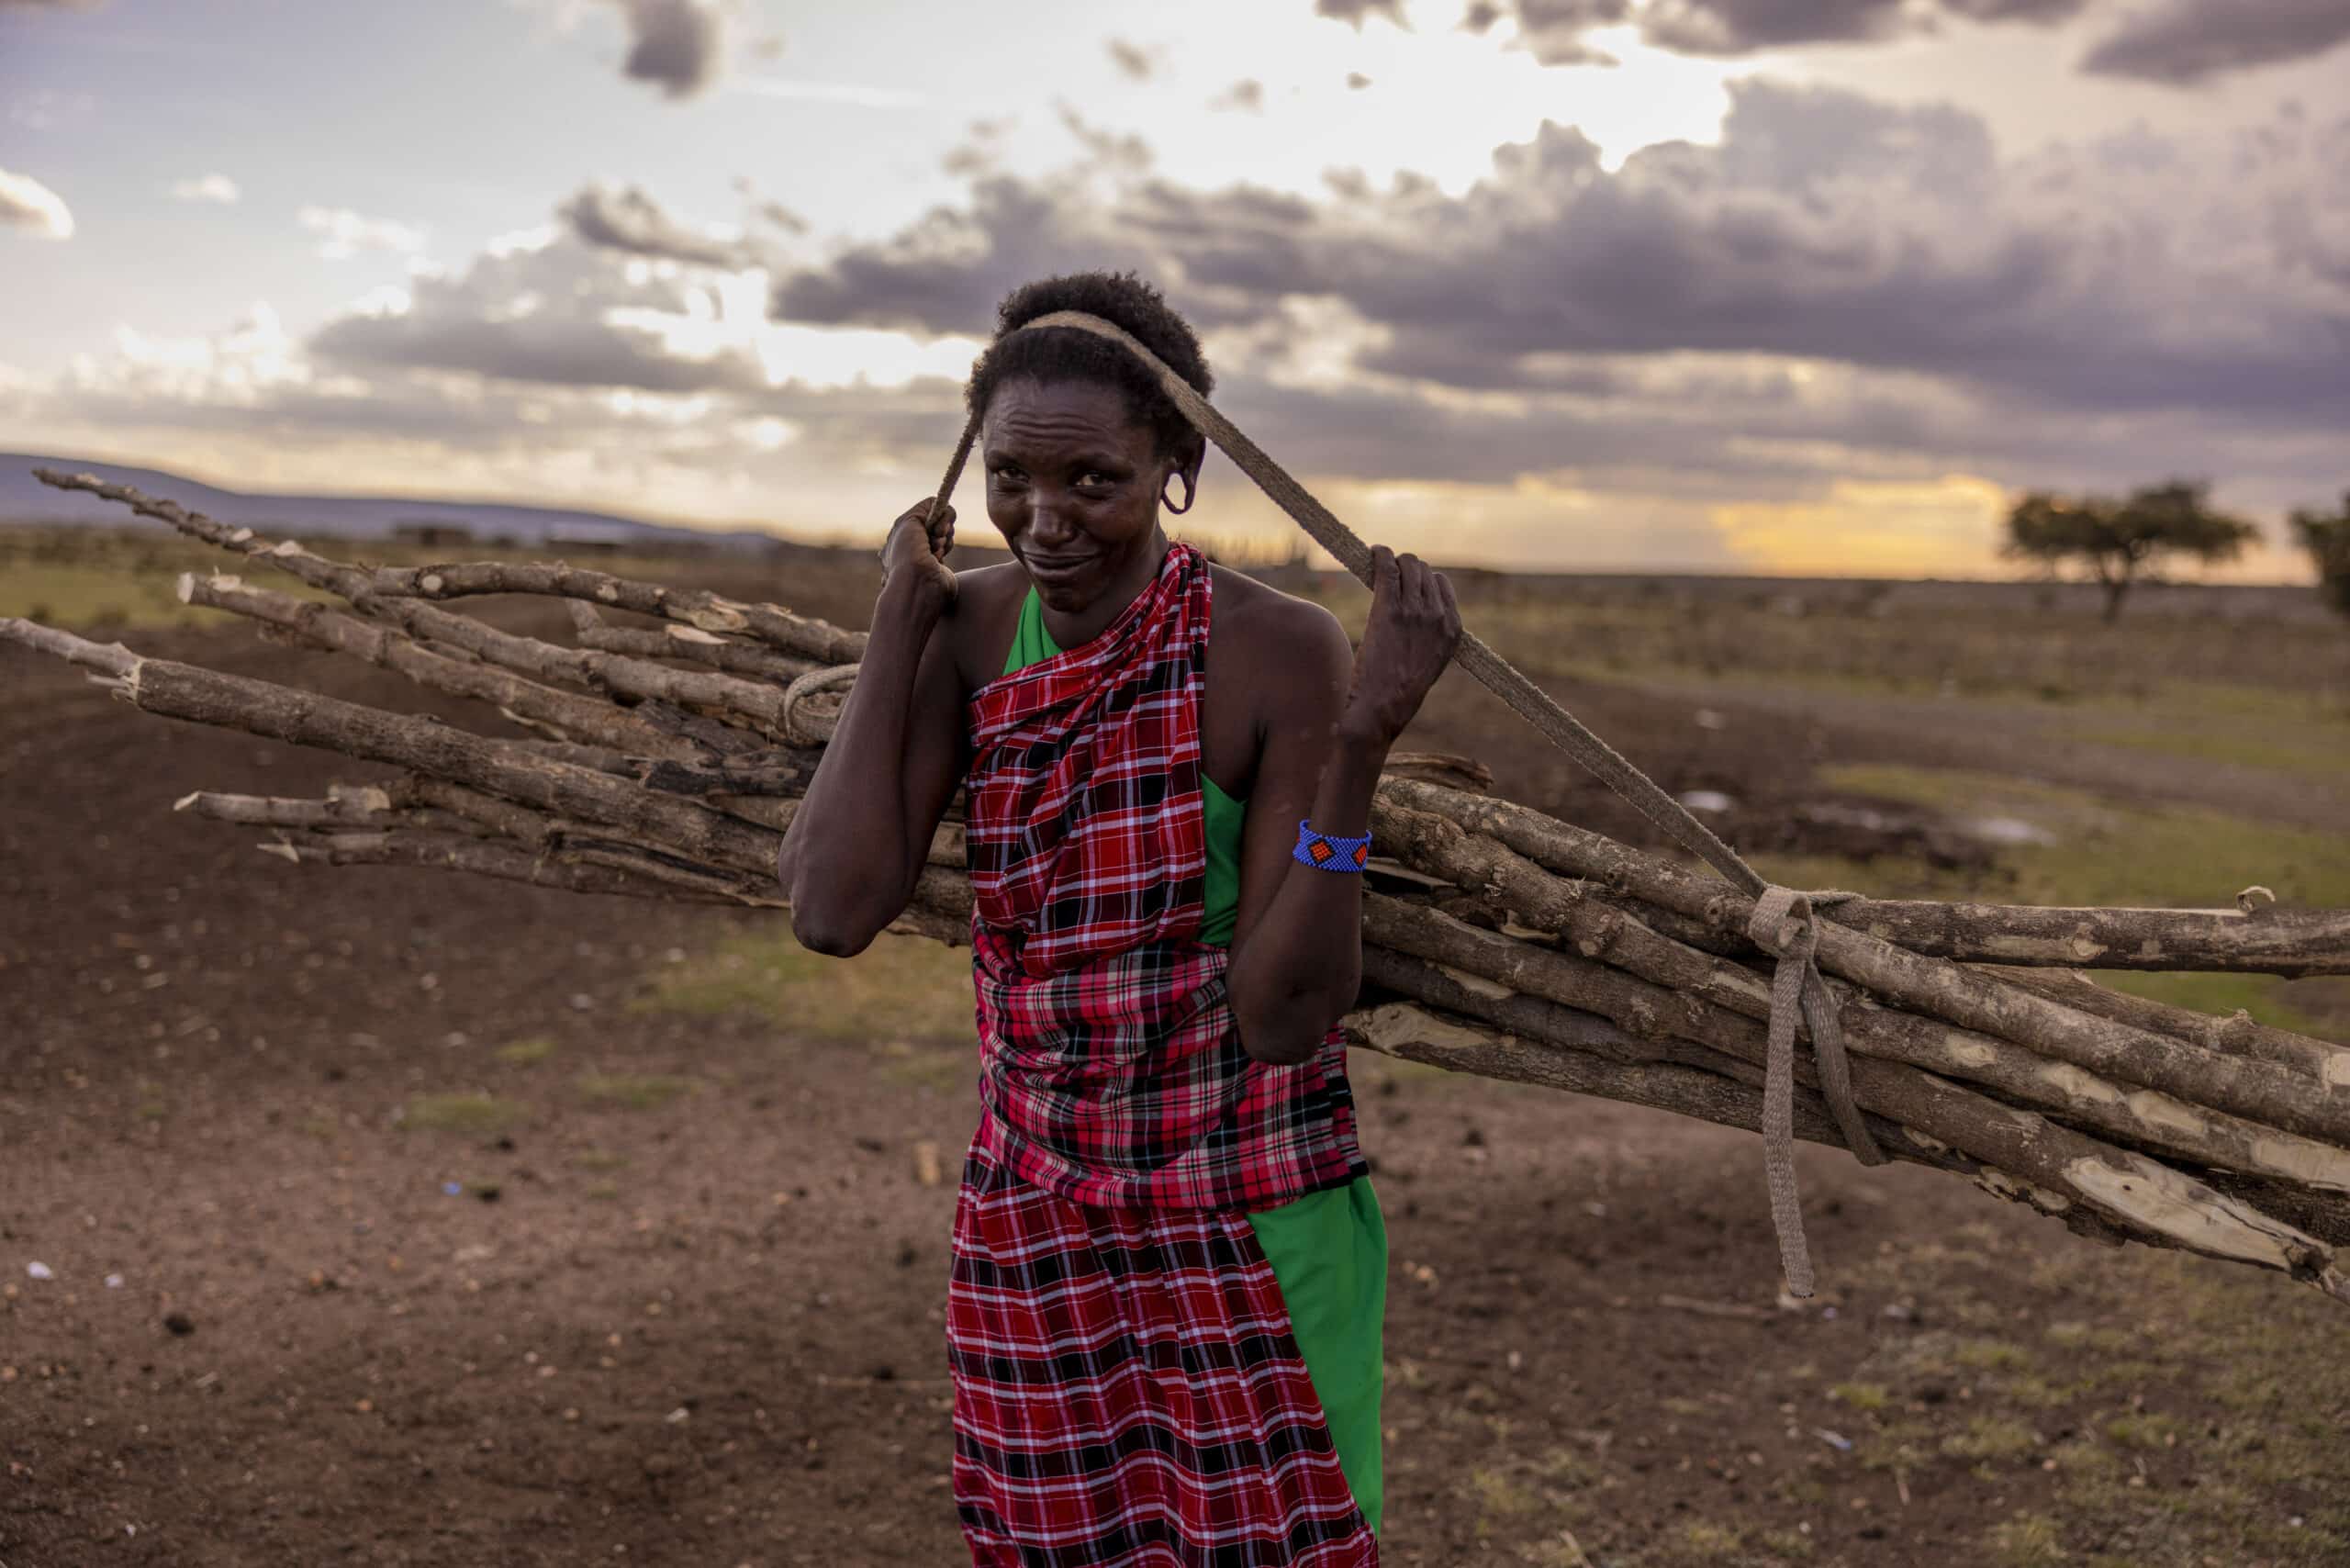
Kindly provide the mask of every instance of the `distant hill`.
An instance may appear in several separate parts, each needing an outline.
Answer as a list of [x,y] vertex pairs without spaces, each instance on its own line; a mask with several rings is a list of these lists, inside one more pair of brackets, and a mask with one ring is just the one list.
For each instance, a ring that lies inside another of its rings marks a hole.
[[691,542],[709,547],[766,550],[777,543],[772,535],[747,531],[722,532],[665,525],[599,512],[485,502],[458,502],[377,497],[276,494],[251,495],[225,490],[163,471],[66,457],[0,453],[0,523],[126,523],[134,520],[123,508],[83,493],[61,491],[42,484],[31,475],[37,465],[94,476],[133,487],[219,520],[281,535],[389,536],[400,526],[467,527],[476,542],[509,537],[518,545],[545,545],[551,539],[630,547]]

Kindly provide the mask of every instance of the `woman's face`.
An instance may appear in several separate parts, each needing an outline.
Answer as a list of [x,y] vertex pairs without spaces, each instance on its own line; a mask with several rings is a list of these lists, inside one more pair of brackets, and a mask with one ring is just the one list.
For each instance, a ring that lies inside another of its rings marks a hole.
[[1120,390],[1094,381],[1018,378],[1001,384],[989,402],[980,440],[989,514],[1049,608],[1067,613],[1082,612],[1115,586],[1131,580],[1138,557],[1150,551],[1157,537],[1157,514],[1162,486],[1179,465],[1158,454],[1155,431],[1133,419]]

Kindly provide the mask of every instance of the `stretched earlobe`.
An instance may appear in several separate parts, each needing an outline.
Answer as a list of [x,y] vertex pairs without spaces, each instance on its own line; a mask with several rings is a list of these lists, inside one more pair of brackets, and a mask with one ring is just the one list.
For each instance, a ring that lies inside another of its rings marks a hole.
[[1190,510],[1196,498],[1196,482],[1190,473],[1180,470],[1169,476],[1169,481],[1180,478],[1184,486],[1183,502],[1179,506],[1169,497],[1167,481],[1162,483],[1161,503],[1170,513],[1181,515]]

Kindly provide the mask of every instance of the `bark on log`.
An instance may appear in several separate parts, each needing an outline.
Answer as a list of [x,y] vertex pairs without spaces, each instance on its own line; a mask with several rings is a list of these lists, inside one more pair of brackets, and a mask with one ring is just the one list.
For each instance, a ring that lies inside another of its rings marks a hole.
[[1998,980],[2037,991],[2067,1006],[2173,1036],[2219,1053],[2271,1062],[2306,1074],[2323,1084],[2350,1084],[2350,1047],[2260,1025],[2241,1010],[2224,1018],[2139,997],[2100,985],[2087,974],[2073,969],[2002,969],[1996,971]]
[[[2265,1062],[2220,1056],[2172,1038],[2066,1007],[1945,959],[1923,958],[1823,919],[1819,924],[1818,965],[1901,1007],[2026,1047],[2076,1068],[2322,1141],[2350,1144],[2350,1086],[2332,1088]],[[1489,889],[1527,925],[1569,935],[1584,954],[1629,963],[1643,936],[1662,941],[1622,913],[1593,903],[1578,888],[1501,844],[1442,817],[1396,803],[1430,787],[1406,784],[1382,790],[1373,810],[1373,829],[1388,854],[1468,888]],[[1723,965],[1711,970],[1707,982],[1723,1004],[1767,1017],[1769,991],[1748,971],[1729,975]],[[1707,898],[1708,924],[1740,930],[1754,902],[1716,879]],[[1654,901],[1691,914],[1686,890],[1651,882],[1639,890]]]
[[[358,572],[344,597],[445,599],[490,594],[528,593],[576,599],[679,622],[713,633],[738,633],[823,664],[855,663],[862,657],[866,637],[767,605],[743,603],[704,590],[677,588],[557,564],[479,562]],[[301,577],[310,562],[348,573],[291,542],[271,544],[249,528],[233,527],[129,487],[46,467],[33,470],[37,478],[55,488],[85,492],[114,501],[218,547],[271,560]]]
[[[2136,909],[2092,910],[1861,899],[1826,911],[1830,921],[1927,957],[2020,966],[2251,971],[2283,975],[2350,974],[2350,910],[2284,911],[2264,906],[2252,913]],[[1381,793],[1401,806],[1441,815],[1472,832],[1486,834],[1553,873],[1599,881],[1617,893],[1663,905],[1738,935],[1745,931],[1740,905],[1718,901],[1737,891],[1712,875],[1556,820],[1514,802],[1413,780],[1383,782]]]
[[707,756],[704,748],[643,722],[608,700],[551,687],[476,660],[453,658],[428,648],[405,633],[337,610],[326,603],[251,587],[233,576],[181,574],[176,593],[182,602],[231,612],[285,630],[320,648],[344,653],[404,676],[430,689],[487,702],[520,722],[549,726],[572,740],[638,755],[697,762]]
[[[1440,913],[1375,896],[1365,900],[1365,939],[1483,980],[1497,990],[1533,995],[1606,1015],[1638,1036],[1677,1035],[1760,1065],[1769,1009],[1767,986],[1725,961],[1670,942],[1610,911],[1604,943],[1561,951],[1483,931]],[[1856,1057],[1979,1083],[2105,1139],[2169,1158],[2282,1179],[2350,1195],[2350,1152],[2143,1091],[2131,1092],[2011,1047],[1880,1008],[1853,1006],[1850,996],[1841,998],[1848,1046]],[[1853,1061],[1855,1097],[1864,1108],[1897,1117],[1898,1108],[1860,1093],[1864,1070]],[[1936,1137],[1968,1147],[1945,1127],[1914,1124]],[[1908,1081],[1876,1074],[1870,1081],[1897,1089]]]
[[614,627],[606,622],[593,604],[575,598],[568,605],[576,637],[583,647],[642,658],[686,660],[701,664],[730,674],[787,685],[792,680],[823,666],[812,659],[788,655],[765,647],[729,640],[689,625],[675,623],[660,629]]
[[[2006,1105],[1918,1069],[1856,1055],[1850,1061],[1854,1099],[1864,1110],[1899,1124],[1908,1149],[1936,1144],[1956,1148],[1984,1164],[1983,1184],[2003,1196],[2023,1196],[2046,1214],[2066,1216],[2076,1204],[2138,1238],[2279,1270],[2350,1302],[2350,1284],[2326,1243],[2149,1157],[2112,1147],[2032,1112]],[[1437,963],[1492,975],[1510,988],[1611,1017],[1633,1035],[1666,1027],[1760,1066],[1766,1049],[1762,1025],[1684,993],[1560,952],[1531,958],[1509,950],[1526,946],[1426,911],[1416,919],[1393,920],[1402,904],[1376,910],[1367,900],[1366,937]]]

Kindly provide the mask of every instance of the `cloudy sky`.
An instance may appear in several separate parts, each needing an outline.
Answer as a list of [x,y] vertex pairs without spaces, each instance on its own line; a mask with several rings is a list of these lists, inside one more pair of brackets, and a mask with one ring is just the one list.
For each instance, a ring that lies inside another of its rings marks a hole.
[[[1002,292],[1031,276],[1106,263],[1154,277],[1204,330],[1226,410],[1366,533],[1445,559],[1605,569],[1992,574],[2002,498],[2021,487],[2114,489],[2174,475],[2204,476],[2278,542],[2240,575],[2300,577],[2278,521],[2350,486],[2350,0],[1191,0],[1191,4],[745,0],[0,0],[0,446],[155,464],[222,484],[586,503],[654,517],[868,537],[930,486],[959,426],[959,383]],[[1209,533],[1279,538],[1287,525],[1218,458],[1197,521]]]

